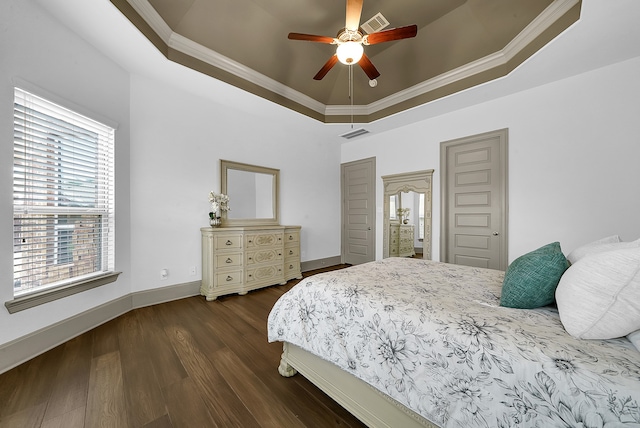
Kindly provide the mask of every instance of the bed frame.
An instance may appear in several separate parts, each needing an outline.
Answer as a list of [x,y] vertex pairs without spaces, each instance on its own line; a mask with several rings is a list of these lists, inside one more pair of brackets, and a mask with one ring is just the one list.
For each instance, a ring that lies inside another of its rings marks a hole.
[[403,427],[438,428],[436,425],[359,379],[335,365],[290,343],[284,342],[282,358],[278,370],[283,377],[290,377],[299,372],[301,374],[369,427]]

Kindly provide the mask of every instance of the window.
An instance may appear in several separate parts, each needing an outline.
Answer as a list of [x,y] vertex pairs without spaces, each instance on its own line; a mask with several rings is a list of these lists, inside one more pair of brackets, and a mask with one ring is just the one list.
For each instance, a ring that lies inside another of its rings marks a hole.
[[54,289],[88,280],[114,270],[114,129],[16,87],[14,97],[13,236],[14,298],[49,289]]

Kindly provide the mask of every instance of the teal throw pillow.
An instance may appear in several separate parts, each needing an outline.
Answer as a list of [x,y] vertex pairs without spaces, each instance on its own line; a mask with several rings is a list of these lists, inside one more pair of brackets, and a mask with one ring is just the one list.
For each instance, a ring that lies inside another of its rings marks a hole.
[[508,267],[503,282],[500,305],[507,307],[523,309],[530,309],[545,306],[554,302],[555,291],[562,276],[569,264],[561,250],[559,242],[554,242],[517,258]]

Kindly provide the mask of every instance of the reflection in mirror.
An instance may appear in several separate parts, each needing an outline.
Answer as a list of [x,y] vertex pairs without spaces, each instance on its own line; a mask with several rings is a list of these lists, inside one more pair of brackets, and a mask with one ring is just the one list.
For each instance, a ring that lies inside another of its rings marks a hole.
[[234,203],[233,210],[229,211],[227,217],[230,219],[248,219],[252,218],[261,219],[273,217],[272,185],[273,179],[272,175],[231,169],[227,170],[227,192],[236,196],[241,195],[242,197],[236,198]]
[[231,209],[223,214],[223,225],[230,226],[263,225],[279,225],[278,211],[278,197],[279,170],[275,169],[229,161],[221,160],[221,192],[229,196]]
[[382,176],[384,187],[384,222],[383,257],[413,257],[422,255],[424,259],[431,259],[431,187],[433,170],[427,170],[410,173]]
[[398,206],[397,202],[398,200],[398,196],[396,193],[395,195],[391,195],[389,196],[390,210],[390,220],[397,220],[397,210]]
[[395,222],[399,223],[398,216],[398,209],[403,210],[409,210],[406,214],[402,216],[402,224],[409,225],[413,228],[413,233],[410,233],[414,238],[413,246],[416,253],[423,254],[423,244],[425,235],[424,231],[425,227],[425,211],[424,207],[425,193],[417,193],[412,191],[406,192],[401,192],[390,197],[390,201],[400,200],[400,203],[394,208],[394,201],[390,207],[390,221],[392,225]]

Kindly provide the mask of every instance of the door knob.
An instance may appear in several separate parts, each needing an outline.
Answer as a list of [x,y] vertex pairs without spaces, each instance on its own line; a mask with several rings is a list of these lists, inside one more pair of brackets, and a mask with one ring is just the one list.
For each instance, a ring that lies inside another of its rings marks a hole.
[[495,231],[491,234],[494,236],[498,236],[499,234],[499,232]]

